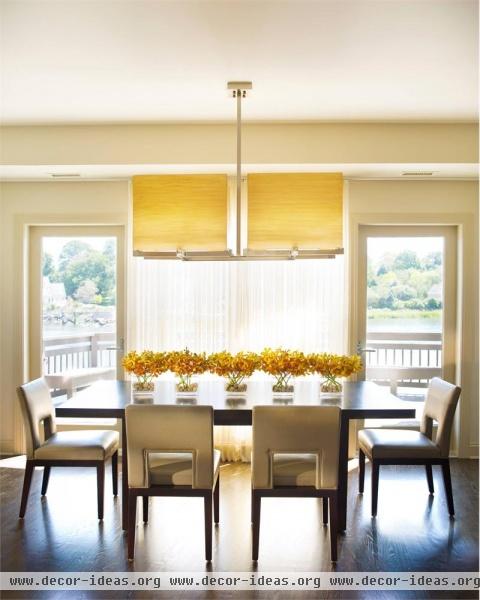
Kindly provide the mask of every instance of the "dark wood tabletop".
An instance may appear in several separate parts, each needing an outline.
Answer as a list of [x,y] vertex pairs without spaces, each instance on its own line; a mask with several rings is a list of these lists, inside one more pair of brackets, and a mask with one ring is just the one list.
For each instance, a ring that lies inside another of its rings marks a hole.
[[[251,425],[253,405],[335,405],[341,408],[343,418],[353,419],[372,418],[415,418],[415,405],[397,398],[388,392],[388,388],[380,386],[372,382],[346,382],[341,396],[319,394],[319,381],[305,380],[296,381],[293,398],[274,397],[271,390],[271,381],[251,381],[248,385],[248,393],[243,397],[239,395],[230,397],[225,394],[222,381],[209,380],[201,381],[197,396],[189,398],[176,396],[174,382],[169,380],[157,382],[155,393],[152,399],[140,399],[138,402],[160,404],[213,405],[215,425]],[[72,398],[55,407],[57,417],[113,418],[123,418],[126,405],[137,402],[133,397],[130,382],[122,381],[98,381],[87,388],[78,392]]]
[[[265,380],[251,380],[248,385],[248,391],[244,396],[230,397],[225,393],[222,380],[200,380],[197,396],[189,398],[178,396],[175,390],[175,382],[171,380],[161,380],[157,382],[153,397],[140,399],[133,396],[130,382],[120,381],[98,381],[87,388],[78,392],[70,399],[56,406],[56,415],[60,417],[91,418],[121,418],[123,444],[127,438],[125,422],[125,407],[132,403],[175,405],[211,405],[214,409],[214,425],[252,425],[252,408],[256,405],[315,405],[340,406],[341,412],[339,462],[338,497],[339,520],[338,525],[340,531],[346,530],[347,519],[348,447],[350,421],[355,419],[376,418],[414,418],[416,413],[415,404],[403,401],[390,394],[387,388],[379,386],[372,382],[346,382],[343,391],[340,395],[324,395],[320,393],[318,380],[296,380],[294,395],[290,398],[281,398],[272,394],[272,382]],[[122,452],[122,527],[126,530],[128,526],[128,467],[127,452]]]

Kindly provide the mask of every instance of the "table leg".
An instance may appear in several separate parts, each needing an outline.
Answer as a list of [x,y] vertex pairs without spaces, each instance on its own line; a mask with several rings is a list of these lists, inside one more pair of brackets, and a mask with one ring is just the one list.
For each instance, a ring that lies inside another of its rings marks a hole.
[[121,420],[122,426],[122,526],[123,530],[128,530],[128,471],[127,450],[127,446],[126,425],[125,416],[123,416]]
[[341,419],[339,457],[338,484],[338,531],[342,531],[346,530],[347,514],[347,503],[348,467],[348,457],[349,435],[349,418],[342,414]]

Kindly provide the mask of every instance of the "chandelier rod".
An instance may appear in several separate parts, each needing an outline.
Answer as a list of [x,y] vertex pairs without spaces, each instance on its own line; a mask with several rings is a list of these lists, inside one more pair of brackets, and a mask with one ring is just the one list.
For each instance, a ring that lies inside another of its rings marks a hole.
[[248,81],[232,81],[227,83],[227,89],[232,90],[233,99],[236,99],[236,235],[235,252],[236,256],[242,256],[242,100],[247,96],[247,90],[252,89],[252,82]]
[[241,110],[242,94],[241,90],[239,88],[236,93],[237,109],[237,154],[236,177],[236,253],[238,257],[242,254],[241,239],[241,233],[242,229],[241,225],[242,215],[241,192],[242,183],[241,176],[241,160],[242,138],[241,124],[242,114]]

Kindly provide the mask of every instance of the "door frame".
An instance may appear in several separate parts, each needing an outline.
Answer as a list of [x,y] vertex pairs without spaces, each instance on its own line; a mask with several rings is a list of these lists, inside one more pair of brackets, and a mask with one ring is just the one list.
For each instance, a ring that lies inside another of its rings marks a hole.
[[[42,376],[42,274],[42,237],[115,237],[117,244],[116,273],[116,346],[120,350],[124,345],[126,327],[125,318],[126,313],[125,282],[125,227],[120,225],[95,225],[91,224],[65,225],[31,225],[29,229],[27,293],[28,302],[25,314],[27,322],[26,330],[28,334],[26,355],[28,379],[34,379]],[[122,352],[117,349],[116,360],[116,368],[117,378],[123,378],[122,359]]]
[[451,455],[467,458],[478,457],[478,442],[472,441],[471,411],[474,403],[478,403],[478,342],[475,326],[472,322],[471,304],[478,299],[478,274],[472,270],[472,260],[475,264],[477,250],[476,225],[470,214],[458,212],[416,213],[395,212],[356,212],[350,211],[347,228],[348,244],[346,250],[348,254],[348,271],[346,275],[350,292],[347,297],[349,318],[348,329],[348,348],[351,353],[356,353],[357,329],[358,281],[357,260],[359,228],[363,225],[404,225],[408,226],[429,225],[450,225],[456,227],[458,244],[457,253],[458,258],[457,271],[458,282],[457,295],[457,329],[456,384],[462,386],[462,392],[454,426],[455,439]]
[[[361,347],[366,347],[367,321],[367,240],[371,237],[444,237],[444,245],[442,316],[442,377],[451,382],[456,382],[457,328],[457,230],[456,226],[418,225],[360,225],[358,233],[357,256],[358,288],[357,319],[357,344]],[[359,379],[365,379],[365,367],[359,375]]]

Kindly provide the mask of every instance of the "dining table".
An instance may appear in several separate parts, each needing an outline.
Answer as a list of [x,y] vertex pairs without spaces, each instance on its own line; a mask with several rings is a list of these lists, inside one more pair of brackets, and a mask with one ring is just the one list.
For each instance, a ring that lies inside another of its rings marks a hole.
[[120,380],[100,380],[77,392],[70,398],[55,407],[56,417],[116,419],[121,421],[122,445],[121,461],[122,467],[122,526],[125,531],[128,525],[128,464],[126,448],[127,436],[125,417],[125,408],[131,403],[144,403],[164,405],[212,405],[214,412],[214,426],[252,426],[252,408],[259,405],[338,406],[341,412],[338,482],[338,515],[339,531],[345,531],[347,522],[347,495],[350,421],[368,419],[410,419],[416,416],[415,405],[392,395],[387,387],[368,381],[345,382],[341,393],[333,394],[321,393],[318,381],[306,379],[295,382],[293,395],[275,395],[272,391],[272,383],[267,380],[249,381],[246,394],[226,394],[222,380],[205,380],[199,382],[198,391],[194,396],[177,395],[174,380],[158,380],[152,396],[133,394],[131,382]]

